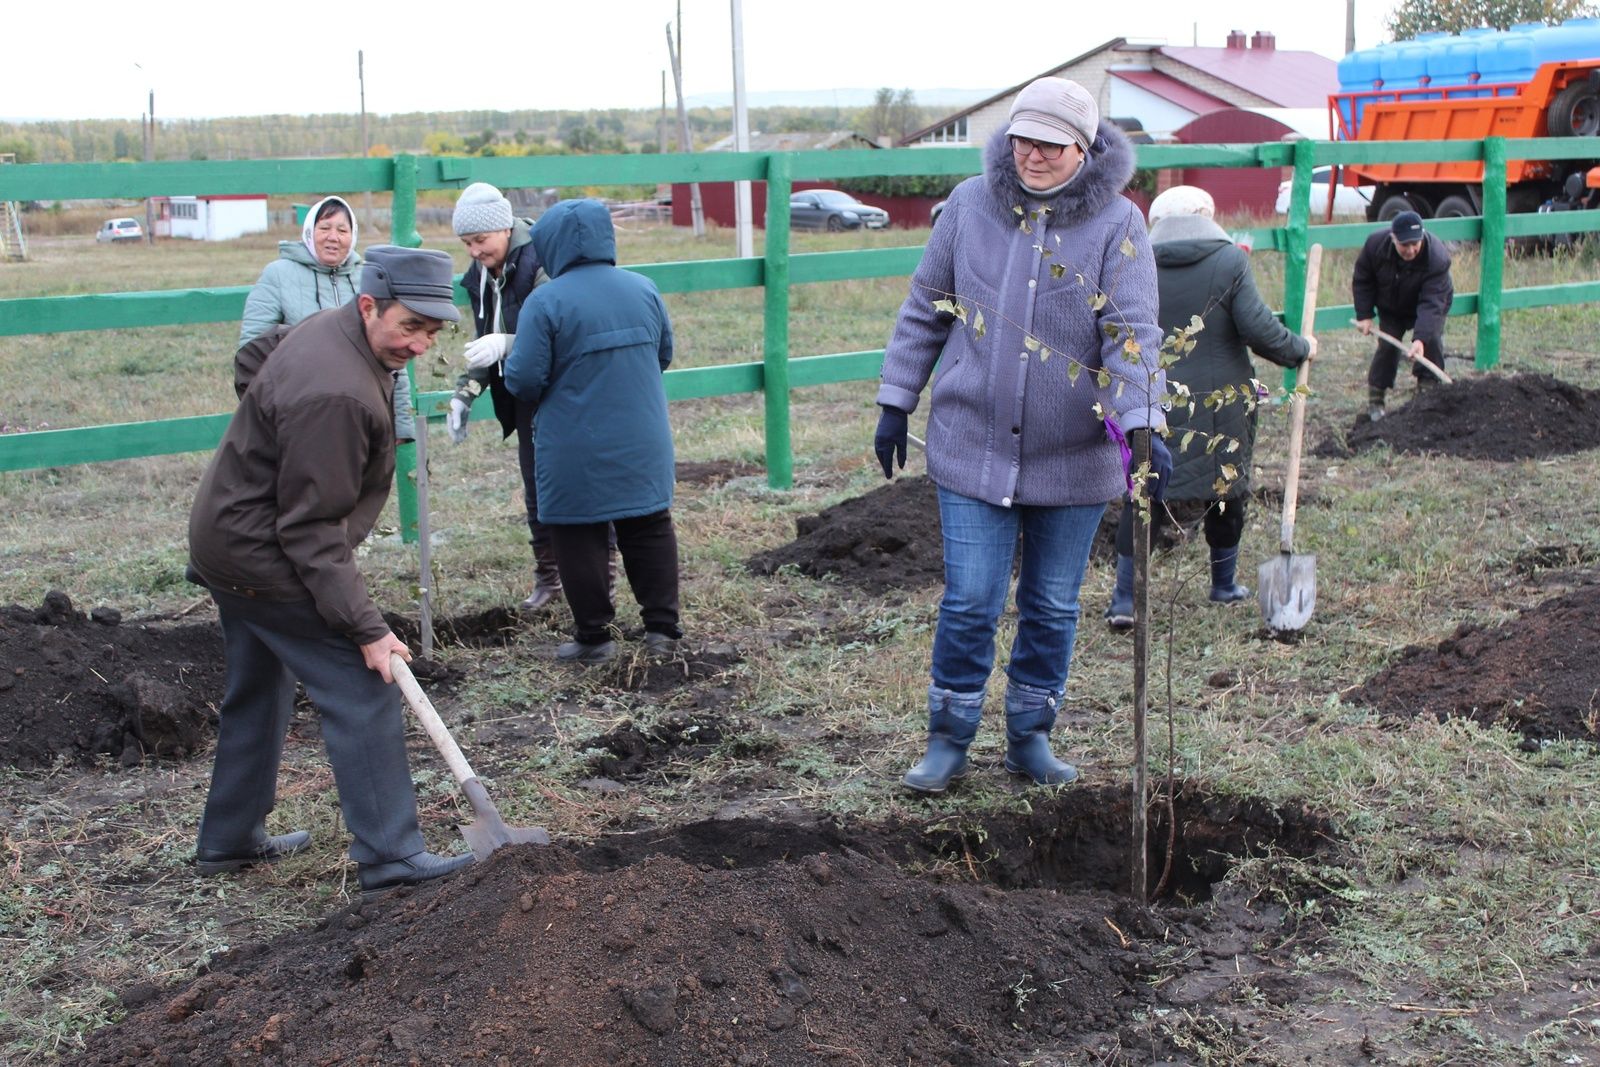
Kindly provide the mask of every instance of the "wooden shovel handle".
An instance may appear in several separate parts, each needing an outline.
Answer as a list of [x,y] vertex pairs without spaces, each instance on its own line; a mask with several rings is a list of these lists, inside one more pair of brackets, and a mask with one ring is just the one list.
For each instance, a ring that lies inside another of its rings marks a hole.
[[[1292,397],[1288,463],[1284,493],[1284,503],[1280,534],[1280,551],[1287,553],[1293,553],[1295,519],[1298,497],[1298,487],[1305,418],[1305,396],[1297,391]],[[1319,244],[1313,244],[1308,252],[1305,294],[1300,333],[1309,339],[1313,334],[1323,248]],[[1311,359],[1307,359],[1299,367],[1297,373],[1297,387],[1308,385]]]
[[464,784],[477,777],[428,698],[419,686],[405,661],[396,654],[391,654],[390,665],[392,674],[406,701],[445,760],[458,783]]
[[1438,366],[1424,356],[1413,355],[1409,346],[1402,341],[1374,327],[1373,332],[1379,339],[1388,343],[1396,348],[1406,358],[1418,364],[1428,370],[1438,379],[1445,384],[1453,384],[1453,379]]

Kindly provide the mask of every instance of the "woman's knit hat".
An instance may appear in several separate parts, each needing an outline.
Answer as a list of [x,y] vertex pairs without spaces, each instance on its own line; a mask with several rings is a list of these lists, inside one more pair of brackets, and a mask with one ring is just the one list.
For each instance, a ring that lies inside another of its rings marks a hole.
[[454,233],[459,236],[508,230],[513,227],[514,218],[511,205],[497,188],[487,183],[478,182],[470,185],[463,190],[454,209],[452,220]]
[[1017,136],[1057,144],[1075,143],[1087,154],[1097,135],[1100,118],[1098,107],[1093,97],[1078,82],[1056,77],[1043,77],[1032,82],[1019,93],[1011,108],[1007,136]]
[[1185,215],[1198,215],[1213,219],[1215,212],[1214,198],[1205,190],[1194,186],[1180,185],[1168,189],[1157,196],[1150,205],[1147,218],[1152,225],[1164,218]]

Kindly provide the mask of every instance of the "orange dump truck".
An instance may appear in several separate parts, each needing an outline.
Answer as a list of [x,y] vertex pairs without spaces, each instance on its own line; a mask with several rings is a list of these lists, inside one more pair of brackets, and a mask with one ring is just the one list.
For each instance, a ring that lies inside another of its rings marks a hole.
[[[1528,82],[1369,89],[1330,95],[1329,104],[1335,138],[1356,141],[1415,141],[1478,140],[1487,137],[1600,136],[1600,59],[1542,63]],[[1342,181],[1352,186],[1374,186],[1368,213],[1370,221],[1386,221],[1408,209],[1427,219],[1481,215],[1483,163],[1479,162],[1351,164],[1344,167]],[[1561,209],[1576,194],[1588,195],[1588,171],[1600,161],[1600,140],[1596,140],[1596,160],[1508,160],[1508,210],[1531,213],[1545,206]]]

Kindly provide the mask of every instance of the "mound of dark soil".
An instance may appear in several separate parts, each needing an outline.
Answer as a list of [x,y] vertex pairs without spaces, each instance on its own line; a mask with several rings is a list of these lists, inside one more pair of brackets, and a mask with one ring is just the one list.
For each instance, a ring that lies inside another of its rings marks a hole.
[[1316,449],[1319,456],[1337,456],[1361,451],[1381,443],[1403,453],[1432,453],[1471,459],[1510,460],[1570,454],[1600,446],[1600,392],[1583,389],[1543,374],[1485,375],[1459,379],[1451,386],[1437,383],[1419,391],[1411,401],[1375,423],[1363,417],[1350,429],[1346,443],[1325,442]]
[[[128,1019],[90,1036],[84,1064],[488,1063],[604,1067],[798,1067],[826,1063],[1000,1066],[1038,1050],[1125,1049],[1140,1063],[1163,1057],[1141,1019],[1164,995],[1150,979],[1163,957],[1202,967],[1201,939],[1222,938],[1235,954],[1271,933],[1280,916],[1235,910],[1150,909],[1103,890],[1127,879],[1110,843],[1127,840],[1125,789],[1077,789],[1043,800],[1002,834],[978,835],[985,826],[786,824],[737,819],[609,839],[585,848],[510,848],[450,881],[357,904],[311,930],[230,951],[190,983],[127,990]],[[1305,819],[1265,809],[1263,824],[1218,825],[1195,794],[1184,794],[1179,807],[1179,848],[1209,854]],[[943,857],[940,841],[960,851],[910,874],[901,861],[912,855]]]
[[1600,663],[1600,587],[1591,586],[1545,601],[1507,624],[1491,627],[1465,623],[1437,646],[1412,646],[1403,650],[1398,659],[1344,698],[1349,702],[1367,705],[1393,716],[1465,717],[1486,724],[1503,725],[1535,740],[1560,737],[1600,740],[1600,704],[1596,665]]
[[926,476],[900,477],[859,497],[848,499],[815,515],[796,519],[796,540],[752,556],[746,563],[753,574],[770,575],[787,565],[812,578],[834,578],[847,585],[873,593],[938,584],[943,581],[943,548],[937,489]]
[[225,678],[222,633],[214,623],[188,625],[124,624],[115,608],[98,608],[88,615],[75,609],[67,594],[52,590],[37,609],[13,605],[0,608],[0,764],[22,767],[46,766],[59,758],[77,762],[103,754],[133,766],[146,757],[188,757],[210,737]]

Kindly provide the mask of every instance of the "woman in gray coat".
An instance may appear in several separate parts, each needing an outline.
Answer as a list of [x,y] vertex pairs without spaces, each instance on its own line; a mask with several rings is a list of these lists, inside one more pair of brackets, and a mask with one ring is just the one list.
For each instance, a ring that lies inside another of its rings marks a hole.
[[[957,186],[936,223],[886,349],[875,450],[887,476],[905,455],[907,416],[932,377],[927,453],[929,475],[939,488],[946,580],[932,654],[927,753],[902,781],[915,791],[939,792],[964,771],[994,665],[996,624],[1007,600],[1020,532],[1021,566],[1016,586],[1017,630],[1006,672],[1006,769],[1043,785],[1070,782],[1078,771],[1052,753],[1048,739],[1067,680],[1079,612],[1079,590],[1104,505],[1124,489],[1127,469],[1101,415],[1130,431],[1160,431],[1165,383],[1156,361],[1162,336],[1156,324],[1155,271],[1138,208],[1120,195],[1134,169],[1133,149],[1118,129],[1100,121],[1094,98],[1073,81],[1042,77],[1018,94],[1007,129],[996,133],[984,152],[984,173]],[[1156,467],[1166,454],[1159,437],[1151,435]]]
[[[1257,291],[1246,253],[1215,223],[1213,197],[1198,187],[1178,186],[1161,193],[1150,206],[1150,238],[1158,273],[1161,327],[1168,333],[1188,326],[1192,316],[1200,316],[1205,328],[1194,336],[1195,347],[1167,369],[1171,381],[1189,389],[1193,407],[1177,407],[1168,414],[1169,431],[1177,441],[1194,430],[1189,446],[1176,451],[1174,471],[1165,491],[1165,502],[1189,502],[1204,508],[1203,529],[1209,547],[1212,603],[1233,603],[1247,598],[1251,592],[1236,580],[1238,548],[1245,522],[1256,420],[1255,407],[1238,399],[1207,408],[1202,398],[1230,385],[1239,390],[1254,390],[1255,371],[1246,348],[1281,367],[1296,368],[1315,351],[1315,340],[1295,335],[1278,322]],[[1117,530],[1117,574],[1115,590],[1105,618],[1114,631],[1133,627],[1133,554],[1131,510],[1125,507]],[[1230,452],[1224,443],[1213,450],[1206,447],[1214,437],[1240,441],[1240,449]],[[1166,517],[1164,507],[1151,512],[1152,534]],[[1229,482],[1222,467],[1232,467],[1238,476]]]

